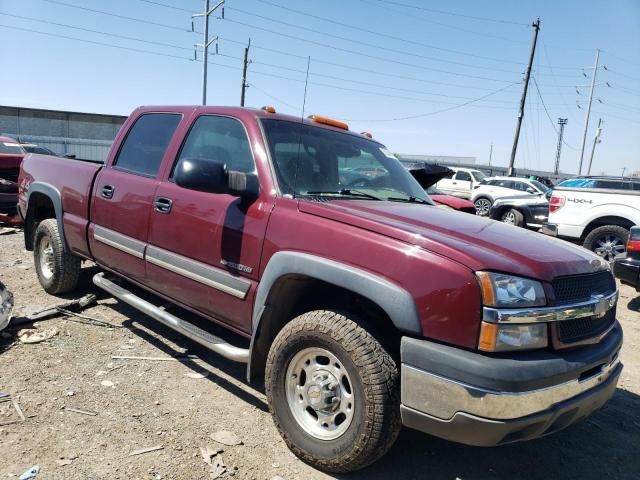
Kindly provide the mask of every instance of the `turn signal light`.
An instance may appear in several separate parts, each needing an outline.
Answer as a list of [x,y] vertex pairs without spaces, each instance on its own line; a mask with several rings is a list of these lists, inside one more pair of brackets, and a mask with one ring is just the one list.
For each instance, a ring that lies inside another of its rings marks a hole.
[[566,197],[559,195],[553,194],[551,197],[549,204],[549,213],[551,213],[555,212],[564,206],[566,202]]
[[626,246],[627,251],[629,251],[640,252],[640,240],[634,240],[630,239],[627,244],[627,248]]
[[276,109],[272,106],[271,105],[267,105],[262,107],[262,110],[268,113],[272,113],[272,114],[276,113]]
[[331,126],[345,130],[349,130],[349,126],[345,123],[340,121],[329,118],[316,115],[312,115],[307,118],[315,122]]

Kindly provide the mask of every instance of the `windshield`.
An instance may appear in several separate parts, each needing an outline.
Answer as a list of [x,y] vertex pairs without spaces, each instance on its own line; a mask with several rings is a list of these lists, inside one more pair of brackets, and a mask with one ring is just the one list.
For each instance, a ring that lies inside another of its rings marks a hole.
[[594,184],[595,183],[593,179],[583,178],[575,178],[571,179],[565,180],[559,183],[558,186],[565,187],[590,188],[593,188]]
[[21,145],[17,143],[7,142],[0,142],[0,154],[24,154],[25,152]]
[[263,119],[262,121],[282,192],[296,196],[307,196],[324,195],[339,198],[351,198],[375,200],[416,200],[432,204],[428,196],[413,177],[401,164],[394,155],[379,144],[366,138],[290,121],[271,119]]
[[476,180],[476,181],[481,182],[487,178],[485,174],[484,174],[480,171],[473,171],[471,172]]
[[544,193],[549,190],[549,187],[545,185],[538,181],[534,180],[530,180],[530,183],[534,185],[540,192]]

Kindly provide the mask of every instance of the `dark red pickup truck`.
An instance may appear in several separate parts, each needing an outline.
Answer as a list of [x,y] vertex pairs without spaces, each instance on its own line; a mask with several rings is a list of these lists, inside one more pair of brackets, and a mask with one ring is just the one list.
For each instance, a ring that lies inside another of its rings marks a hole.
[[[140,107],[124,124],[104,165],[41,155],[27,155],[20,174],[19,211],[25,221],[25,247],[34,250],[37,275],[46,292],[57,294],[75,289],[82,259],[93,260],[108,273],[97,273],[93,282],[119,299],[226,357],[248,365],[248,379],[263,378],[274,422],[291,450],[305,461],[325,471],[348,471],[363,467],[383,455],[394,442],[401,425],[465,444],[490,446],[535,438],[564,428],[602,406],[614,394],[622,366],[618,358],[623,333],[616,319],[617,288],[608,264],[583,248],[488,219],[435,207],[413,177],[384,146],[334,120],[313,116],[303,121],[266,108],[184,107]],[[116,278],[123,278],[251,340],[247,345],[233,345],[145,300]]]

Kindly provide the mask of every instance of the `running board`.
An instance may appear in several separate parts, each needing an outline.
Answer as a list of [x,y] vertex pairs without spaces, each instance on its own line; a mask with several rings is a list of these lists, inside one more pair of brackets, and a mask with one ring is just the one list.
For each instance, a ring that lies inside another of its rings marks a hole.
[[245,349],[234,346],[214,335],[163,310],[139,297],[117,284],[105,278],[104,273],[101,272],[93,276],[93,283],[100,288],[106,291],[118,299],[128,304],[158,321],[168,327],[195,341],[218,354],[230,360],[242,363],[248,363],[249,355],[249,349]]

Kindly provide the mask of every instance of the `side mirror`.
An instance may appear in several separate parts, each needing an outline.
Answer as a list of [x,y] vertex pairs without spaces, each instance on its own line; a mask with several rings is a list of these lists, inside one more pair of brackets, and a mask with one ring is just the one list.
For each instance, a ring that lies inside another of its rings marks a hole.
[[176,184],[184,188],[211,193],[225,193],[237,196],[254,198],[259,195],[258,177],[254,174],[227,170],[226,165],[222,162],[215,160],[200,158],[183,158],[179,162],[173,175]]
[[550,199],[553,193],[553,191],[554,190],[550,189],[543,195],[547,198],[548,201]]
[[74,154],[65,154],[61,156],[64,158],[71,159],[75,159],[76,157],[76,155]]
[[532,187],[529,187],[525,190],[529,193],[532,194],[536,193],[536,192]]

